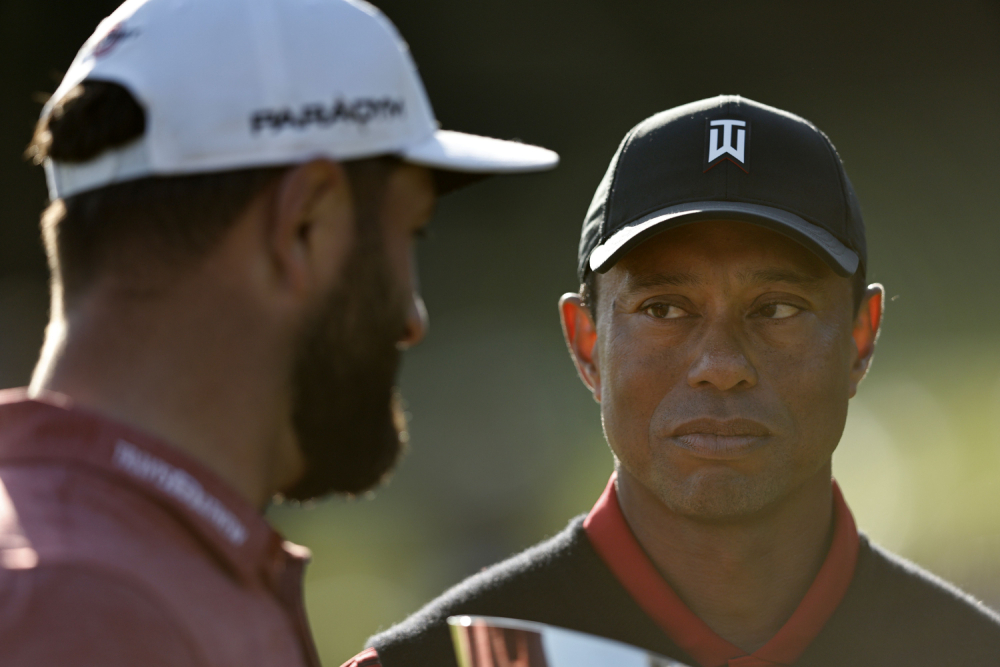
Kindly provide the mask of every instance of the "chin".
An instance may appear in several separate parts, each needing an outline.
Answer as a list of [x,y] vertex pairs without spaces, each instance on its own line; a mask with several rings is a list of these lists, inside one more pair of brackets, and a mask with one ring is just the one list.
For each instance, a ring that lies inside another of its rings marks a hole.
[[782,485],[772,478],[746,474],[725,466],[713,466],[709,468],[697,470],[684,476],[668,475],[655,483],[654,492],[663,504],[675,513],[697,520],[722,523],[744,520],[764,512],[783,496]]

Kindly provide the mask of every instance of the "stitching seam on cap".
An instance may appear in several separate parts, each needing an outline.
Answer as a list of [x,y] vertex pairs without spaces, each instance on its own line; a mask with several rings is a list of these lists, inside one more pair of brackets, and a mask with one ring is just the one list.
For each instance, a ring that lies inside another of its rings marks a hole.
[[846,231],[849,227],[850,213],[849,197],[848,196],[844,178],[844,169],[842,161],[826,134],[810,123],[810,125],[822,138],[828,153],[833,161],[833,165],[837,173],[842,197],[842,202],[845,208],[844,226]]
[[639,123],[631,129],[622,142],[621,148],[616,155],[614,164],[612,181],[608,189],[604,206],[604,217],[598,246],[604,243],[607,239],[607,231],[611,210],[611,203],[619,175],[619,165],[625,153],[628,149],[638,129],[644,123]]

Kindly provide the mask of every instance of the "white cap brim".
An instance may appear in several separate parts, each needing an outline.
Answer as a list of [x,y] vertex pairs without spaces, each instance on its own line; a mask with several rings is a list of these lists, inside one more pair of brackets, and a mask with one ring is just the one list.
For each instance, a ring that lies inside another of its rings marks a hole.
[[400,156],[406,161],[417,165],[455,172],[490,174],[533,172],[551,169],[559,164],[559,155],[553,151],[532,145],[446,130],[438,130],[429,138],[400,152]]
[[[444,171],[483,175],[524,173],[548,170],[559,164],[558,153],[538,146],[451,131],[437,130],[430,138],[402,150],[388,152],[401,157],[406,162]],[[200,169],[172,170],[154,168],[150,159],[147,137],[143,137],[121,148],[109,150],[93,160],[81,164],[57,162],[50,159],[44,162],[51,199],[67,197],[103,186],[153,175],[164,176],[215,171],[220,169],[207,169],[202,165]],[[266,166],[270,162],[247,162],[246,167]],[[306,155],[299,155],[292,162],[306,160]]]

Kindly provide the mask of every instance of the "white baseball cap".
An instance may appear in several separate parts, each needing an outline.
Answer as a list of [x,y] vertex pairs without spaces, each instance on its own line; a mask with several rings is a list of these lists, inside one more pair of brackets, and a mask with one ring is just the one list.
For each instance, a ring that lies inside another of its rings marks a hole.
[[545,148],[440,129],[409,51],[393,24],[376,8],[360,0],[128,0],[102,22],[77,55],[62,82],[41,113],[44,118],[63,97],[85,79],[117,83],[128,89],[146,111],[146,131],[141,138],[82,163],[44,161],[51,199],[66,197],[104,186],[153,175],[177,175],[298,163],[320,157],[343,161],[392,153],[413,164],[449,171],[487,174],[537,171],[556,167],[559,155]]

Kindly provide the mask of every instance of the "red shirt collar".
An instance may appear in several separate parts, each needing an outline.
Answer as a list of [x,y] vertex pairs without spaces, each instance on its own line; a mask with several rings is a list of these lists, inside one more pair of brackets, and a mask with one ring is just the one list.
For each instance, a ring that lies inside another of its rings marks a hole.
[[853,577],[859,546],[859,537],[854,520],[837,484],[833,481],[834,515],[833,538],[829,552],[819,572],[797,609],[781,629],[763,647],[749,655],[718,635],[689,609],[659,573],[632,533],[619,506],[614,473],[605,490],[583,524],[589,539],[600,556],[637,603],[667,634],[671,639],[704,667],[763,667],[786,666],[794,663],[818,634],[841,601]]
[[0,463],[33,462],[51,462],[84,465],[100,474],[108,475],[152,498],[167,508],[192,531],[199,536],[201,542],[245,582],[261,582],[274,588],[283,576],[289,561],[305,562],[309,557],[308,549],[285,541],[264,519],[260,512],[215,474],[177,449],[147,434],[72,405],[68,396],[49,394],[31,399],[23,389],[0,391]]

